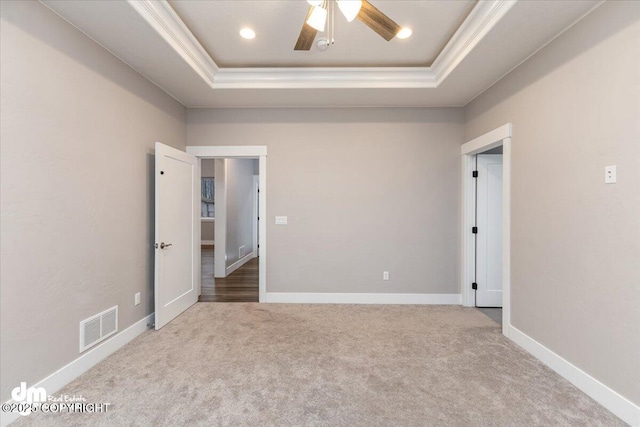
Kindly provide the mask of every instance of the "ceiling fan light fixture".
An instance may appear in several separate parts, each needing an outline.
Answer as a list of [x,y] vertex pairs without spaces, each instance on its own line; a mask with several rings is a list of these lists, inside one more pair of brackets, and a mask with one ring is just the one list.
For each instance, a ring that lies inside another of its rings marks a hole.
[[307,3],[311,5],[311,6],[320,7],[322,6],[323,2],[323,0],[307,0]]
[[362,6],[362,0],[337,0],[338,7],[345,17],[348,22],[352,22],[357,16]]
[[306,23],[313,28],[319,31],[324,32],[325,26],[327,19],[327,10],[322,7],[314,6],[313,10]]
[[412,30],[411,29],[406,27],[402,27],[398,33],[395,35],[400,39],[405,39],[409,38],[412,34]]

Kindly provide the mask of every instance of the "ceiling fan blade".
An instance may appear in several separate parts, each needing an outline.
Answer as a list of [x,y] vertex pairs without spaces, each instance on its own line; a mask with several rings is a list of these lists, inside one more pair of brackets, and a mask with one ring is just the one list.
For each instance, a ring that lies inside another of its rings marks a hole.
[[381,36],[388,41],[395,37],[401,27],[366,0],[362,0],[362,6],[358,15],[357,18]]
[[306,22],[311,14],[313,10],[313,6],[311,6],[303,24],[299,37],[293,50],[310,50],[313,44],[315,38],[317,34],[318,30],[312,27]]

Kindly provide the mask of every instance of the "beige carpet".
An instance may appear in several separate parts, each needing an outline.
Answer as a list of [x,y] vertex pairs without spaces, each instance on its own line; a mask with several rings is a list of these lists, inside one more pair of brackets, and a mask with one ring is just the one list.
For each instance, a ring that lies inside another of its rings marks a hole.
[[15,425],[166,426],[198,425],[253,426],[414,426],[437,425],[487,426],[624,425],[616,417],[501,335],[498,325],[475,309],[449,306],[292,305],[245,303],[199,303],[158,332],[148,331],[66,387],[60,393],[83,396],[91,402],[108,402],[113,405],[107,414],[33,414],[20,420]]

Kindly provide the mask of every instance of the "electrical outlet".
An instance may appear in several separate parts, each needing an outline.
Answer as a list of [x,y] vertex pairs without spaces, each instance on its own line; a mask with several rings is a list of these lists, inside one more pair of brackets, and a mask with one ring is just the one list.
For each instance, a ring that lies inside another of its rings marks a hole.
[[139,305],[140,304],[141,296],[140,292],[139,292],[135,294],[134,299],[134,303],[135,305]]
[[616,178],[617,172],[617,167],[614,165],[610,166],[606,166],[605,169],[605,183],[607,184],[611,184],[616,183],[617,177]]
[[288,217],[286,216],[276,216],[275,219],[275,224],[278,225],[287,225],[288,221]]
[[383,271],[383,279],[384,281],[388,281],[389,279],[389,271]]

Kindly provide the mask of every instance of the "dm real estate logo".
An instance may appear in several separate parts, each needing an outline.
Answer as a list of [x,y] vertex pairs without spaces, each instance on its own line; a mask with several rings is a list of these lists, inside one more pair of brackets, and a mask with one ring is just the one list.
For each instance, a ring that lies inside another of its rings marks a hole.
[[22,415],[29,415],[32,411],[34,404],[39,404],[47,401],[48,397],[46,391],[43,387],[26,387],[26,382],[21,382],[19,386],[14,388],[11,393],[12,400],[18,404],[27,404],[20,407],[19,413]]

